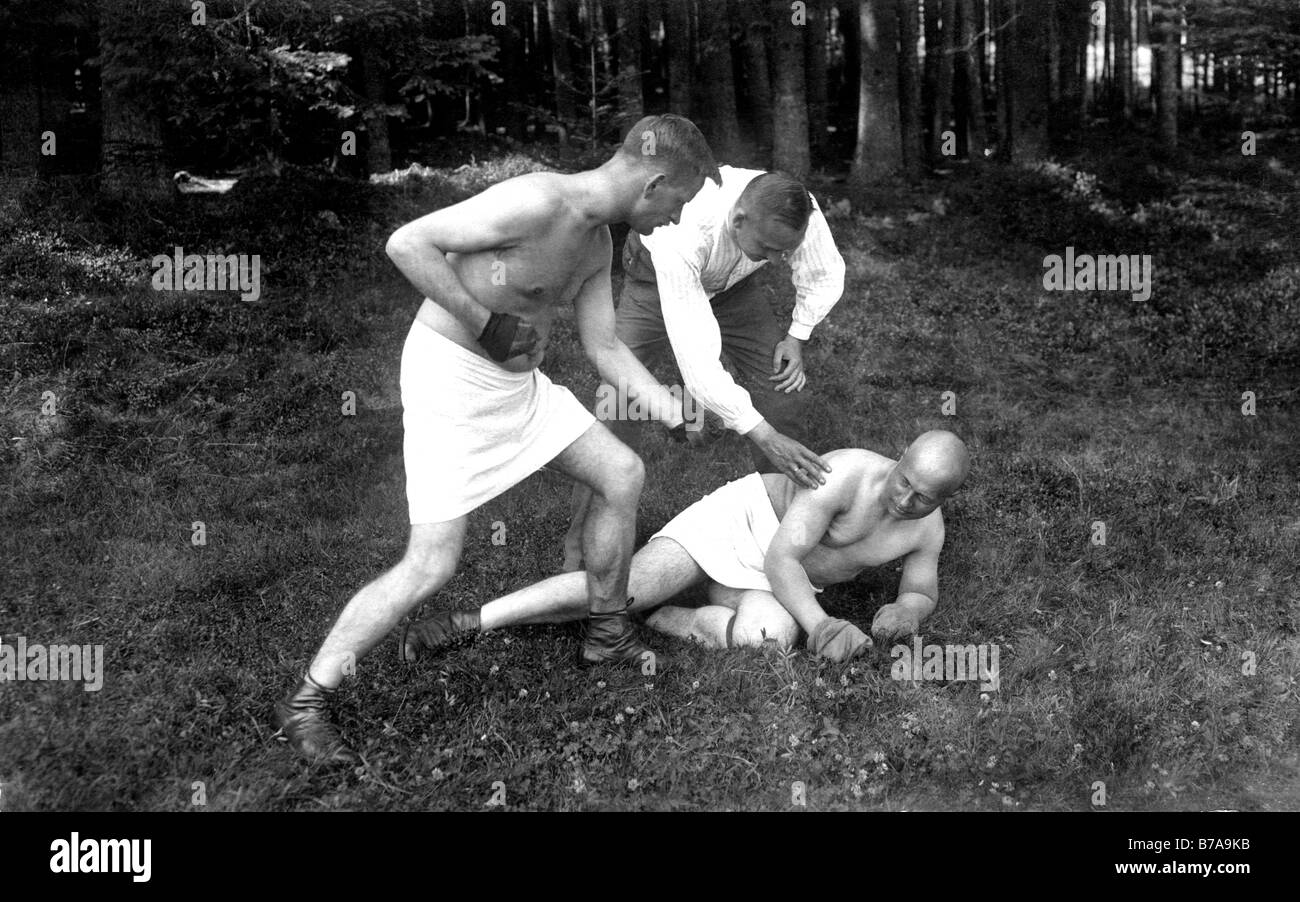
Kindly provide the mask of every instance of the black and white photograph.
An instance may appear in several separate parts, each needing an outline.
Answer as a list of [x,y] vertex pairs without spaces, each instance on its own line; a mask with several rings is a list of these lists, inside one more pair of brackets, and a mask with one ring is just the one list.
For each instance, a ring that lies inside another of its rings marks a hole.
[[[434,812],[980,813],[989,830],[1021,813],[1213,813],[1215,830],[1126,832],[1091,864],[1097,871],[1212,876],[1219,887],[1250,871],[1250,845],[1230,813],[1300,812],[1300,2],[1277,0],[8,0],[0,5],[0,826],[20,831],[23,813]],[[41,844],[40,871],[149,873],[147,843],[111,848],[112,820]]]

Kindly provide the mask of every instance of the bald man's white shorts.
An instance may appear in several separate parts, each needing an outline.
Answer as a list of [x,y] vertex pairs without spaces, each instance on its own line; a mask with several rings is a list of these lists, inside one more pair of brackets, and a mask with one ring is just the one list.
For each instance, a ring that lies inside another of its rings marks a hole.
[[[752,473],[724,485],[682,511],[650,539],[667,537],[679,543],[714,582],[730,588],[773,592],[764,568],[766,553],[780,525],[768,495],[762,473]],[[814,591],[820,593],[824,588],[813,585]]]

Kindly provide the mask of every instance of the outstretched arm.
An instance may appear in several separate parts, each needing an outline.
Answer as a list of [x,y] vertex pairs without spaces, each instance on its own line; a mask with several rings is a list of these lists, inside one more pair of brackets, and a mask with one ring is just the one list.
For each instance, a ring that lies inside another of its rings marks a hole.
[[613,244],[606,228],[602,247],[603,265],[585,281],[575,299],[576,322],[580,340],[584,350],[604,381],[617,388],[621,386],[630,400],[634,399],[655,418],[670,428],[675,428],[684,422],[681,399],[676,397],[657,381],[616,334],[616,321],[610,278],[610,249]]
[[800,443],[776,430],[753,406],[749,393],[735,383],[720,362],[722,347],[721,331],[700,280],[702,247],[694,247],[685,255],[668,243],[647,239],[643,242],[651,249],[665,328],[687,390],[705,407],[719,415],[727,426],[754,442],[780,471],[802,487],[817,488],[824,480],[821,473],[830,469],[823,459]]
[[905,557],[902,576],[896,601],[879,609],[872,623],[872,634],[881,644],[904,639],[918,632],[920,623],[935,610],[938,600],[938,562],[944,539],[944,528],[941,513],[936,512],[936,522],[926,533],[921,545]]
[[777,599],[809,636],[809,651],[832,660],[847,660],[871,647],[871,639],[849,621],[835,619],[821,609],[802,562],[818,544],[836,516],[850,508],[862,474],[862,467],[844,460],[819,490],[801,489],[794,494],[763,560],[763,566]]
[[860,468],[845,464],[829,477],[826,485],[816,490],[801,489],[796,492],[769,547],[765,560],[765,571],[777,599],[808,634],[808,648],[816,654],[837,661],[846,660],[871,647],[871,639],[851,623],[828,616],[817,601],[802,561],[821,540],[834,517],[851,506]]
[[802,561],[821,540],[835,515],[847,508],[852,499],[848,466],[842,466],[829,477],[826,485],[816,490],[799,489],[792,499],[766,554],[764,568],[777,599],[809,635],[828,617],[817,601]]

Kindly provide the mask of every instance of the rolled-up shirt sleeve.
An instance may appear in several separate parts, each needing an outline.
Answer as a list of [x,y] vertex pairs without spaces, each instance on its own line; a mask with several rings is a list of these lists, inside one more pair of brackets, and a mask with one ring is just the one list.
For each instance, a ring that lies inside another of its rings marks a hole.
[[805,341],[809,338],[814,327],[822,321],[842,296],[844,286],[845,264],[835,244],[828,225],[815,199],[804,239],[789,259],[796,296],[789,332],[791,336]]
[[667,333],[686,388],[697,401],[720,417],[728,428],[745,435],[764,419],[754,407],[749,393],[737,384],[720,362],[722,344],[720,328],[713,315],[708,295],[702,287],[700,276],[705,250],[700,248],[698,260],[692,252],[683,253],[680,249],[664,242],[652,251],[662,313]]

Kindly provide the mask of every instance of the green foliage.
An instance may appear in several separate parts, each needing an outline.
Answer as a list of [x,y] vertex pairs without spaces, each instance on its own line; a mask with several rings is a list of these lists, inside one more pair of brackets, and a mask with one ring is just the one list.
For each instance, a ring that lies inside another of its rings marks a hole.
[[409,73],[399,90],[410,102],[421,103],[430,95],[454,95],[479,83],[500,84],[503,80],[485,65],[496,59],[498,46],[494,35],[469,35],[460,38],[437,40],[429,39],[423,40],[409,52],[397,57],[395,67],[399,73]]

